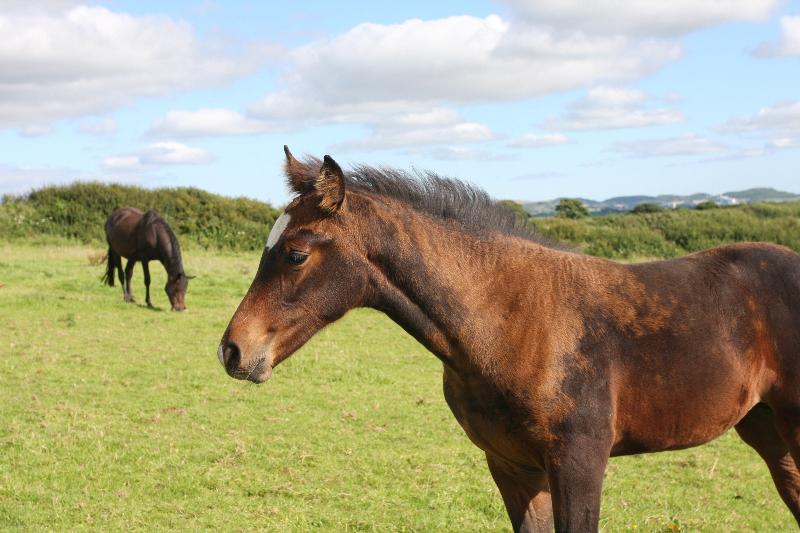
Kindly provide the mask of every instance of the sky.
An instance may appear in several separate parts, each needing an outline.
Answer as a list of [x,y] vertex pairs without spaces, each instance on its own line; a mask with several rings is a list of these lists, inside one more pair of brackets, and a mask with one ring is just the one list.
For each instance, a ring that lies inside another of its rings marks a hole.
[[594,0],[461,0],[388,2],[142,1],[0,0],[0,194],[21,194],[43,185],[92,180],[155,187],[193,186],[229,196],[246,196],[282,205],[290,198],[282,173],[284,143],[297,155],[330,155],[344,167],[361,164],[425,170],[471,182],[497,198],[533,201],[575,196],[599,200],[620,195],[713,193],[768,186],[800,194],[800,0]]

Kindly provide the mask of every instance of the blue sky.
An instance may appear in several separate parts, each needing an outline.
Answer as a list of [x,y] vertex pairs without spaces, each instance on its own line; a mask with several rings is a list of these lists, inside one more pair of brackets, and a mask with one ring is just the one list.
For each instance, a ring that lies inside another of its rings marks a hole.
[[393,5],[373,2],[111,1],[83,4],[66,0],[0,1],[0,176],[0,193],[20,193],[45,184],[89,179],[147,186],[194,186],[231,196],[243,195],[282,204],[289,198],[281,173],[283,143],[296,154],[331,155],[343,165],[358,163],[425,169],[474,182],[499,199],[540,200],[570,195],[598,199],[621,195],[710,192],[769,186],[800,193],[800,2],[774,0],[653,1],[647,0],[598,0],[589,4],[579,0],[409,1]]

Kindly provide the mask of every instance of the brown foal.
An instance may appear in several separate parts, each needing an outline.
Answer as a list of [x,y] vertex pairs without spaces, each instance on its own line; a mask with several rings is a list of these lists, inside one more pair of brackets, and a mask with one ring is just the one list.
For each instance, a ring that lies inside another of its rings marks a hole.
[[268,379],[274,367],[298,349],[319,330],[359,305],[382,310],[443,362],[445,399],[471,441],[484,451],[515,531],[597,531],[604,469],[610,456],[684,448],[708,442],[732,427],[764,458],[780,495],[797,520],[800,515],[800,256],[782,246],[751,243],[723,246],[670,261],[625,265],[566,251],[538,237],[481,192],[460,182],[430,175],[410,176],[396,170],[358,167],[346,176],[332,158],[297,160],[285,148],[287,177],[296,196],[272,229],[254,280],[225,331],[217,355],[230,376],[259,383]]

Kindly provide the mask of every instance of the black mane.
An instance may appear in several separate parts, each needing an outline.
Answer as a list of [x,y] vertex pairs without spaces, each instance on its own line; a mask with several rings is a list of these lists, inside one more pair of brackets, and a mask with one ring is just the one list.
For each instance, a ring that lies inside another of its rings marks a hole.
[[[562,249],[566,247],[537,232],[533,226],[520,218],[510,209],[493,199],[484,191],[470,184],[453,178],[443,177],[431,172],[414,170],[410,172],[394,168],[357,165],[349,171],[345,171],[346,187],[351,190],[366,192],[395,199],[417,210],[438,218],[459,223],[464,230],[476,233],[494,231],[532,241],[550,248]],[[308,157],[302,163],[311,180],[316,177],[322,162],[315,157]]]
[[177,237],[167,222],[154,209],[150,209],[143,215],[142,222],[143,226],[152,225],[163,228],[170,240],[171,255],[170,262],[177,267],[178,272],[183,272],[182,259],[181,253]]

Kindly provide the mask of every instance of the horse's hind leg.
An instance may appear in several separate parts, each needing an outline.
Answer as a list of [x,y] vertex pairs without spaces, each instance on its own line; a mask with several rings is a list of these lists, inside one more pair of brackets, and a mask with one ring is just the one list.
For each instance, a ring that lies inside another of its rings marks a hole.
[[800,526],[800,473],[787,444],[778,432],[777,421],[771,408],[764,404],[758,404],[734,427],[743,441],[754,448],[766,463],[768,467],[775,485],[781,497]]
[[125,294],[125,286],[123,270],[122,265],[122,260],[120,255],[114,254],[115,267],[117,271],[119,281],[123,292],[123,297]]
[[551,500],[546,473],[523,469],[487,454],[487,461],[491,473],[499,489],[512,523],[514,532],[553,532],[553,517]]
[[133,259],[129,259],[126,265],[125,270],[125,287],[124,298],[126,302],[130,303],[134,302],[134,300],[131,291],[131,280],[133,273],[134,268],[136,261]]
[[144,281],[146,289],[146,303],[148,307],[152,307],[150,296],[150,281],[151,281],[148,262],[146,261],[142,261],[142,265],[144,276]]

